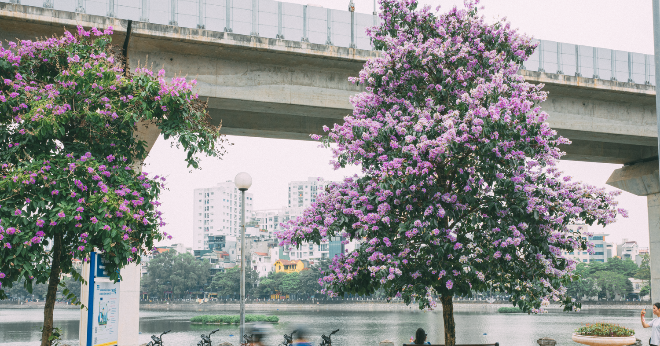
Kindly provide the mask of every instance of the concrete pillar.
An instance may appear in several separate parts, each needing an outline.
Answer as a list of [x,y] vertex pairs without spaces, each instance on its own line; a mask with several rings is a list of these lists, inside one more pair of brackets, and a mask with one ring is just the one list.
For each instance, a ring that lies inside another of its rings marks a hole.
[[660,193],[656,193],[647,196],[648,220],[649,225],[650,257],[651,285],[651,298],[653,303],[660,302],[660,222]]
[[139,317],[140,295],[140,266],[132,263],[120,270],[122,280],[120,284],[119,315],[120,323],[118,333],[118,345],[127,346],[139,346]]
[[[87,334],[87,327],[88,313],[87,309],[81,309],[80,321],[79,326],[79,346],[86,346]],[[87,284],[81,284],[81,289],[80,300],[84,305],[88,307],[89,287]],[[83,265],[81,275],[88,280],[89,276],[90,266],[89,262],[84,262]]]
[[660,302],[660,193],[659,164],[658,160],[653,160],[623,167],[614,171],[606,183],[609,185],[639,196],[647,196],[647,201],[649,230],[650,250],[650,266],[651,276],[652,302]]

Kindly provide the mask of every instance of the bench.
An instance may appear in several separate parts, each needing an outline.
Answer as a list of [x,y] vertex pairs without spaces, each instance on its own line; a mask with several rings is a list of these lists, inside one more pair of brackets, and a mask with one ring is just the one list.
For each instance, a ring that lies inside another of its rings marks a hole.
[[[490,344],[456,344],[456,346],[499,346],[499,344],[497,341],[496,343]],[[428,346],[444,346],[444,344],[433,344],[431,345],[425,345]],[[415,346],[415,344],[403,344],[403,346]]]

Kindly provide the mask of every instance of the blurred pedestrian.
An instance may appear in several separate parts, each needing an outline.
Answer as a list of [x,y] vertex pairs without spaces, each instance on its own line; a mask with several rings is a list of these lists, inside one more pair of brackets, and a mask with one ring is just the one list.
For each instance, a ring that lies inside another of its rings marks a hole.
[[264,323],[257,323],[253,324],[250,324],[247,326],[248,334],[251,338],[251,346],[265,346],[266,339],[270,333],[272,326],[268,325]]
[[429,344],[431,343],[426,341],[427,337],[427,335],[424,329],[420,328],[418,328],[416,332],[414,340],[412,337],[411,340],[412,344],[417,345],[431,345]]
[[643,328],[652,328],[651,333],[651,337],[649,340],[649,344],[652,346],[660,346],[660,303],[654,303],[652,307],[653,314],[655,318],[649,323],[646,322],[645,317],[646,312],[644,308],[641,312],[641,320]]

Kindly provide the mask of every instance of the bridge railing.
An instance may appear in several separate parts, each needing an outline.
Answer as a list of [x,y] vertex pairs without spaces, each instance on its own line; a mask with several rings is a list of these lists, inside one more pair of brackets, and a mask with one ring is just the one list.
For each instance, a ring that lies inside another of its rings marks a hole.
[[655,85],[655,73],[654,56],[645,54],[621,51],[609,49],[564,43],[554,41],[540,40],[540,45],[524,65],[525,70],[585,77],[606,80],[611,80],[639,84]]
[[[2,2],[19,3],[23,5],[52,8],[59,10],[126,19],[191,28],[203,28],[215,31],[227,31],[240,34],[307,42],[370,50],[371,44],[365,29],[372,26],[378,21],[378,16],[352,11],[343,11],[307,5],[303,5],[269,0],[0,0]],[[348,9],[348,1],[345,1]]]
[[[307,5],[302,5],[271,0],[0,0],[0,1],[88,14],[192,28],[198,28],[271,38],[277,38],[369,50],[373,48],[365,30],[378,23],[379,18],[373,14],[336,10]],[[527,70],[633,83],[655,85],[654,60],[652,55],[613,50],[544,40],[540,40],[540,46],[524,65]],[[349,0],[341,0],[348,5]]]

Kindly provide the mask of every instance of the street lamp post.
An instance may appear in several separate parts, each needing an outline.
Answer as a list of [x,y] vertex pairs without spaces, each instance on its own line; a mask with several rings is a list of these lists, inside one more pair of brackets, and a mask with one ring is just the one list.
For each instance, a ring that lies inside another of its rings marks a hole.
[[240,251],[241,261],[240,298],[240,337],[239,339],[241,344],[245,343],[244,337],[245,329],[245,273],[246,263],[244,254],[245,252],[245,230],[246,232],[245,223],[245,193],[250,187],[252,183],[252,179],[250,175],[242,171],[241,173],[237,174],[234,181],[236,186],[241,192],[241,247]]

